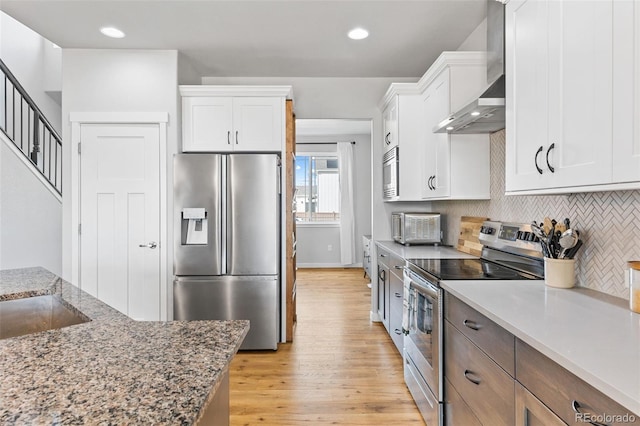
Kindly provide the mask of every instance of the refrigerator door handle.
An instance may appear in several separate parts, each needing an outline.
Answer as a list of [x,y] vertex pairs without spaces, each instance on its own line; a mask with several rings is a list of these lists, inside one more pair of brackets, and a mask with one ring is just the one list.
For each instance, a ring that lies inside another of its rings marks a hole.
[[228,174],[228,156],[224,155],[221,159],[221,175],[220,179],[221,183],[221,202],[220,215],[221,221],[220,225],[221,255],[221,274],[225,276],[228,272],[227,262],[228,248],[228,244],[230,244],[230,239],[228,238],[229,230],[228,222],[229,218],[228,211],[228,194],[227,187],[229,175]]
[[277,170],[277,182],[278,194],[281,195],[282,193],[282,166],[280,161],[278,161]]

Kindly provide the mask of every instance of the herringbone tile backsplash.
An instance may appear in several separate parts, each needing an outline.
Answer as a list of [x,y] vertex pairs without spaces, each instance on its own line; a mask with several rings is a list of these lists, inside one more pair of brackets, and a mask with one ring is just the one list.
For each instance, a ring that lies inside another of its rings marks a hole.
[[491,135],[491,200],[479,201],[444,201],[432,203],[432,211],[438,211],[446,216],[445,242],[456,245],[459,232],[460,216],[484,216],[495,220],[521,222],[540,221],[546,216],[560,220],[566,217],[571,218],[571,225],[580,231],[584,244],[577,257],[577,285],[628,299],[628,289],[625,284],[626,261],[631,260],[640,260],[640,191],[627,191],[584,193],[554,196],[505,196],[505,132],[501,131]]

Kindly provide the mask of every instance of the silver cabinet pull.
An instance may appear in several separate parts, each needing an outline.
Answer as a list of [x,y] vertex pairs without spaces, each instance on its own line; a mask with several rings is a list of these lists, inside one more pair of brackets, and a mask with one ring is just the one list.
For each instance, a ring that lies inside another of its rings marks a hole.
[[[580,410],[581,406],[576,400],[572,400],[571,406],[574,412],[577,415],[583,416],[585,414]],[[609,426],[609,425],[593,421],[591,421],[587,420],[587,423],[592,425],[595,426]]]
[[155,242],[151,242],[147,244],[140,244],[139,247],[142,248],[146,248],[155,249],[157,247],[157,243]]
[[463,322],[464,325],[469,328],[473,330],[477,331],[481,328],[480,327],[475,321],[473,321],[465,319]]
[[227,140],[229,145],[231,144],[230,137],[230,133],[232,132],[228,131],[227,134]]
[[479,378],[475,377],[473,372],[469,370],[465,370],[464,372],[464,376],[467,380],[476,385],[478,385],[482,382],[481,381]]

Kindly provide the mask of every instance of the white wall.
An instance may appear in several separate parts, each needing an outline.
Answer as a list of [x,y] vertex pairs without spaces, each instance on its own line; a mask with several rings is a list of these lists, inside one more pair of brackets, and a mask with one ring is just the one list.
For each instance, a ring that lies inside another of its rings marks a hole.
[[459,51],[486,51],[487,43],[487,19],[485,18],[478,26],[457,49]]
[[[62,270],[61,239],[62,207],[59,201],[14,153],[5,143],[10,141],[4,139],[0,144],[0,269],[41,266],[60,276]],[[60,49],[53,49],[50,42],[4,13],[0,11],[0,57],[45,115],[55,129],[60,133],[61,127],[61,106],[51,97],[46,92],[54,89],[56,78],[60,79]]]
[[[72,226],[71,208],[71,180],[69,167],[72,155],[77,155],[75,147],[70,146],[71,130],[68,119],[70,112],[167,112],[169,116],[167,140],[167,199],[170,211],[172,196],[172,156],[177,151],[179,126],[178,105],[178,52],[173,50],[109,50],[63,49],[63,118],[63,138],[65,142],[63,150],[63,188],[67,189],[63,195],[62,235],[63,263],[62,274],[65,279],[71,279],[71,246],[72,238],[76,238],[77,232]],[[169,213],[168,222],[168,277],[172,272],[172,234],[171,227],[172,219]]]
[[61,218],[62,210],[60,202],[24,164],[16,156],[7,146],[3,135],[1,135],[0,148],[0,269],[6,269],[41,266],[56,274],[61,275],[62,264],[60,244],[61,238]]
[[57,131],[61,134],[61,105],[45,92],[54,90],[58,81],[58,91],[61,72],[59,61],[61,53],[60,49],[53,49],[51,43],[29,28],[0,11],[0,58],[7,66]]
[[[296,148],[298,155],[307,152],[336,152],[335,145],[304,145],[303,142],[323,141],[355,141],[354,150],[354,204],[356,259],[354,265],[361,266],[363,253],[362,244],[362,235],[371,235],[371,135],[365,134],[340,134],[338,135],[308,136],[297,136],[296,140],[299,144]],[[340,227],[333,225],[324,226],[297,224],[297,262],[299,267],[341,267],[340,250]],[[332,245],[332,251],[328,250],[328,245]]]

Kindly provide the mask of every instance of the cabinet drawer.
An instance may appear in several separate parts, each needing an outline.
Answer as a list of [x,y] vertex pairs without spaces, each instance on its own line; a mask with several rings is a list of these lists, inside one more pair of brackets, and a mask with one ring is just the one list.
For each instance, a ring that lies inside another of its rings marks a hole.
[[402,356],[404,344],[404,336],[402,332],[402,314],[392,310],[390,315],[389,322],[389,334],[396,347]]
[[[624,416],[631,417],[631,412],[539,352],[520,340],[516,340],[516,378],[521,383],[544,404],[569,425],[582,425],[590,423],[574,411],[574,401],[578,403],[580,412],[593,416],[601,416],[605,414],[612,416]],[[609,422],[605,419],[596,420],[600,423],[614,425],[640,425],[640,415],[633,418],[622,419],[622,424],[614,421]]]
[[445,398],[444,409],[445,425],[450,426],[458,426],[462,425],[467,426],[483,426],[466,403],[447,379],[445,378],[444,384]]
[[455,297],[445,291],[444,302],[444,315],[457,329],[474,343],[499,365],[513,377],[515,376],[514,366],[514,353],[515,337],[510,333],[489,319]]
[[445,321],[445,376],[479,419],[482,424],[494,426],[502,425],[507,426],[514,426],[514,380],[501,368],[467,338],[447,321]]
[[388,268],[390,267],[391,263],[391,256],[390,252],[378,246],[377,248],[378,262],[378,263],[382,264]]

